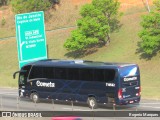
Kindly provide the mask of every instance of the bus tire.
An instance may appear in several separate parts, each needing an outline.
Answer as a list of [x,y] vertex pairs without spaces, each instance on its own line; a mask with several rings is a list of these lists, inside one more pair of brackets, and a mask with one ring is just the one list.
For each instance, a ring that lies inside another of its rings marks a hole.
[[88,104],[91,109],[96,109],[98,107],[97,102],[95,98],[96,97],[89,97],[87,101]]
[[34,93],[31,93],[30,97],[31,99],[34,103],[38,103],[39,101],[39,97],[37,93],[36,92],[32,92]]

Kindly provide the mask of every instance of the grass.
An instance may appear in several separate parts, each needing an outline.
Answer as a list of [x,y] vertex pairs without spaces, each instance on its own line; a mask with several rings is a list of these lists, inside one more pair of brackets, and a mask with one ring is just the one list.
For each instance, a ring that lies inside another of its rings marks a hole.
[[[160,83],[160,73],[159,75],[160,69],[160,63],[159,61],[160,57],[160,53],[155,56],[151,59],[149,60],[147,59],[139,53],[137,53],[138,45],[138,41],[139,43],[140,39],[137,34],[141,28],[139,24],[141,20],[141,15],[146,13],[145,12],[145,8],[139,8],[133,7],[128,9],[124,14],[121,19],[121,22],[122,26],[118,31],[111,34],[111,43],[107,46],[105,46],[101,48],[97,48],[97,51],[92,54],[76,59],[82,59],[98,61],[119,62],[136,63],[140,66],[141,74],[142,96],[142,98],[147,98],[160,99],[160,91],[159,87]],[[14,73],[17,69],[18,71],[17,49],[16,42],[15,38],[11,38],[11,39],[3,41],[0,41],[0,64],[1,62],[0,69],[0,86],[6,86],[17,87],[17,79],[14,80],[12,77],[13,71]],[[64,49],[63,45],[66,39],[70,36],[70,31],[73,29],[70,29],[66,30],[60,30],[52,32],[47,32],[46,34],[49,53],[48,54],[49,58],[57,59],[74,59],[71,57],[67,56],[67,54],[68,50]],[[59,26],[66,26],[68,22],[61,24],[63,23],[58,23],[58,21],[56,21],[54,25],[49,25],[50,21],[46,23],[46,28],[49,29]],[[76,24],[72,22],[80,16],[76,15],[76,17],[70,21],[65,15],[64,20],[65,18],[69,21],[68,25],[74,25]],[[0,30],[0,36],[3,36],[3,34]],[[4,32],[4,36],[8,34]],[[74,7],[71,9],[75,9]]]
[[[76,20],[81,16],[78,14],[80,9],[80,5],[81,6],[85,3],[82,3],[78,5],[71,4],[71,0],[61,0],[63,4],[59,4],[61,5],[55,9],[47,10],[49,11],[45,12],[45,24],[46,30],[51,30],[59,28],[71,26],[75,26],[76,24]],[[14,18],[15,20],[15,14],[10,12],[11,6],[3,6],[5,7],[0,7],[0,38],[8,37],[13,36],[15,36],[15,23]],[[2,20],[4,17],[6,22],[5,25],[1,25],[2,21]]]
[[0,41],[0,64],[1,62],[0,69],[0,86],[8,86],[13,87],[17,86],[17,80],[13,80],[12,76],[14,71],[18,70],[17,55],[16,44],[15,39],[9,39],[11,40],[4,41]]

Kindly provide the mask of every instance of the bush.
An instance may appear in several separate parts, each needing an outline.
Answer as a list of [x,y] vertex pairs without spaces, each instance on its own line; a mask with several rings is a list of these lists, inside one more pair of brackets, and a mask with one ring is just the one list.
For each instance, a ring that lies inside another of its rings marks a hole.
[[1,24],[3,27],[6,23],[6,21],[4,17],[3,16],[1,23]]
[[18,13],[23,13],[37,11],[46,11],[51,5],[51,4],[50,0],[12,0],[11,3],[13,11],[13,12]]
[[60,2],[60,0],[48,0],[53,4],[59,4]]

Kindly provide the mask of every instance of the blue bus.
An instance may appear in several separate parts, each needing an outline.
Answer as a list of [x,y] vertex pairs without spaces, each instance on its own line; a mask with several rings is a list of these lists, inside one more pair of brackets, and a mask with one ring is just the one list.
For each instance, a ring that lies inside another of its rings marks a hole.
[[139,103],[141,95],[140,94],[141,90],[140,81],[140,73],[139,68],[137,64],[119,63],[114,63],[100,62],[80,60],[64,60],[48,59],[46,60],[42,60],[30,63],[22,67],[20,71],[15,72],[13,76],[15,78],[16,74],[19,73],[18,85],[19,87],[19,97],[25,97],[29,98],[35,102],[38,102],[42,97],[42,99],[65,100],[63,101],[69,100],[77,102],[87,102],[90,108],[97,108],[99,102],[100,103],[105,104],[109,103],[113,103],[119,105],[123,105],[135,103]]

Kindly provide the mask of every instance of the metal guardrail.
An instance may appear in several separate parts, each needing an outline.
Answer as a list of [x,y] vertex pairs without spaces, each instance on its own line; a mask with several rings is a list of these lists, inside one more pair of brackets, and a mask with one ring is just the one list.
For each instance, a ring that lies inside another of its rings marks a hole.
[[5,40],[7,40],[11,38],[15,38],[15,36],[8,36],[10,37],[0,38],[0,41]]
[[[78,26],[69,26],[67,27],[63,27],[55,29],[47,30],[45,31],[48,32],[53,32],[61,30],[65,30],[75,28]],[[8,40],[12,38],[15,38],[17,36],[8,36],[10,37],[0,38],[0,41],[4,40]]]
[[[47,109],[54,110],[52,111],[56,110],[57,106],[59,104],[61,103],[65,105],[65,102],[60,102],[59,100],[58,104],[57,103],[57,100],[51,99],[42,100],[40,103],[35,103],[37,102],[34,103],[30,100],[28,99],[30,98],[26,99],[25,98],[23,99],[18,96],[13,94],[14,95],[10,94],[0,94],[0,111],[5,110],[9,109],[9,104],[5,103],[8,101],[9,103],[10,99],[14,104],[11,105],[11,109],[19,110],[23,110],[24,109],[25,111],[26,107],[25,109],[26,106],[22,106],[26,104],[26,103],[31,106],[30,107],[26,109],[32,109],[35,111],[39,110],[39,104],[41,108],[42,106],[43,108],[44,103],[49,106],[51,106]],[[101,108],[103,109],[107,109],[111,111],[122,110],[129,108],[133,108],[132,110],[136,111],[140,111],[138,110],[142,108],[139,108],[139,106],[141,104],[142,105],[141,107],[145,106],[143,105],[147,105],[147,106],[144,107],[150,107],[148,106],[149,104],[151,108],[152,107],[154,107],[151,105],[160,105],[160,99],[158,99],[152,102],[143,102],[141,101],[140,103],[140,104],[131,104],[127,105],[129,106],[124,105],[124,106],[113,104],[115,103],[108,105],[101,105],[99,106],[100,110]],[[78,103],[71,101],[67,101],[67,104],[71,111],[77,111],[77,107],[80,105]],[[94,111],[94,109],[93,108],[89,109],[88,109],[88,105],[87,104],[84,106],[90,111]],[[154,106],[155,108],[159,108],[159,106]],[[55,105],[56,103],[57,105],[56,106],[55,108]],[[83,103],[82,107],[84,105]],[[76,104],[78,105],[75,105]],[[6,108],[7,106],[7,109]],[[63,109],[62,110],[63,112]]]

